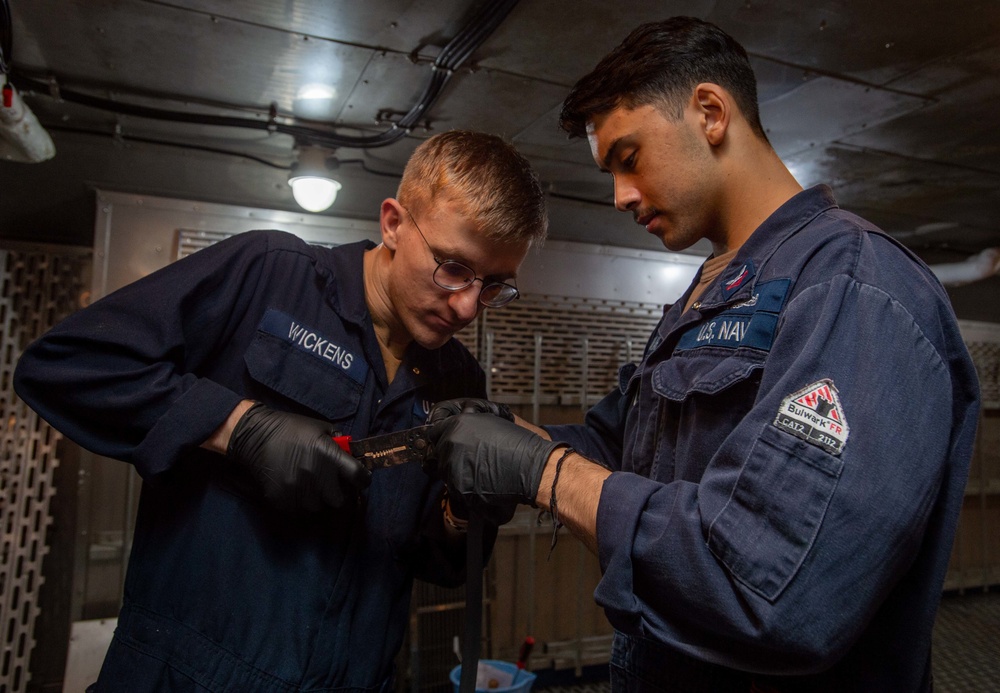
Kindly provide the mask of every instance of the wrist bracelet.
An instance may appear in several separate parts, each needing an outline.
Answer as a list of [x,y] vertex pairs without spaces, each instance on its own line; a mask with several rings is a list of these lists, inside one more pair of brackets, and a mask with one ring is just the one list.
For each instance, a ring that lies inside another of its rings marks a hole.
[[461,519],[455,516],[452,511],[449,498],[446,493],[442,499],[442,511],[444,520],[447,525],[457,532],[466,532],[468,528],[468,520]]
[[550,511],[552,519],[553,529],[552,537],[550,546],[549,557],[556,546],[559,528],[563,526],[562,522],[559,520],[558,513],[556,493],[556,488],[563,463],[568,456],[576,451],[571,447],[566,447],[557,461],[550,494]]

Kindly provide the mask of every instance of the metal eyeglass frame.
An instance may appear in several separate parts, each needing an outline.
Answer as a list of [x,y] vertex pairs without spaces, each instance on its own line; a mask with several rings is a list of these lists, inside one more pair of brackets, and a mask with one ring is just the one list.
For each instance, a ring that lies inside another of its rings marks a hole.
[[[508,305],[519,297],[519,291],[516,286],[506,282],[492,281],[488,283],[483,279],[478,277],[473,269],[460,262],[446,259],[442,260],[437,257],[411,212],[400,203],[401,207],[406,211],[437,265],[432,277],[435,284],[441,288],[451,292],[459,292],[469,288],[478,280],[481,285],[478,301],[485,307],[498,308]],[[445,269],[445,273],[460,277],[465,277],[462,284],[456,286],[445,283],[438,276],[442,269],[447,266],[453,270]],[[484,293],[489,289],[496,289],[496,297],[491,300],[484,299]]]

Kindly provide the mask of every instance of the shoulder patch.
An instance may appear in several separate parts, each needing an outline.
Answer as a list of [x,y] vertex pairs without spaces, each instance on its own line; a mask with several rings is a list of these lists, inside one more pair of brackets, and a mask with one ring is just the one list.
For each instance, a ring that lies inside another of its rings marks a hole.
[[783,399],[773,425],[825,450],[834,455],[839,455],[846,444],[849,433],[849,428],[838,396],[838,392],[831,379],[822,379],[794,393]]
[[734,295],[750,281],[755,276],[756,271],[752,262],[748,260],[747,262],[740,266],[733,272],[724,277],[722,281],[722,294],[725,300],[729,300]]

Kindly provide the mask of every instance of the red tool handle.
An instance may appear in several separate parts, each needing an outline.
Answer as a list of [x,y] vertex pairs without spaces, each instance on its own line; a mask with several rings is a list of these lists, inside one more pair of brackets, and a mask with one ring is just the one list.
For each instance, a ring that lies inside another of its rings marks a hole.
[[351,453],[350,444],[352,437],[348,435],[342,435],[340,436],[334,436],[333,441],[342,449],[349,454]]
[[524,669],[534,645],[535,641],[532,636],[527,636],[522,644],[516,664],[518,669]]

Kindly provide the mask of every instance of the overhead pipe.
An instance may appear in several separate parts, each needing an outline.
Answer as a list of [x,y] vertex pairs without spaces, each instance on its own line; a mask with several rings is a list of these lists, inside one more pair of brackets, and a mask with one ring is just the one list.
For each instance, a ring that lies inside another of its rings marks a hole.
[[931,265],[930,268],[944,286],[958,286],[986,279],[1000,273],[1000,248],[992,246],[960,262]]
[[[405,137],[424,117],[443,91],[445,86],[458,69],[492,34],[515,7],[520,0],[488,0],[471,22],[463,28],[442,50],[431,66],[431,76],[422,94],[411,109],[387,130],[371,136],[351,136],[339,134],[326,128],[290,124],[278,121],[277,107],[273,105],[268,120],[228,116],[219,116],[181,111],[173,111],[110,100],[60,87],[58,99],[90,107],[138,117],[211,126],[231,127],[278,132],[315,145],[329,147],[377,148],[391,144]],[[17,73],[13,76],[21,89],[41,94],[51,93],[50,84]]]
[[3,89],[3,100],[0,104],[0,159],[19,162],[36,163],[48,160],[55,156],[55,146],[50,136],[17,91],[9,84],[4,84]]

